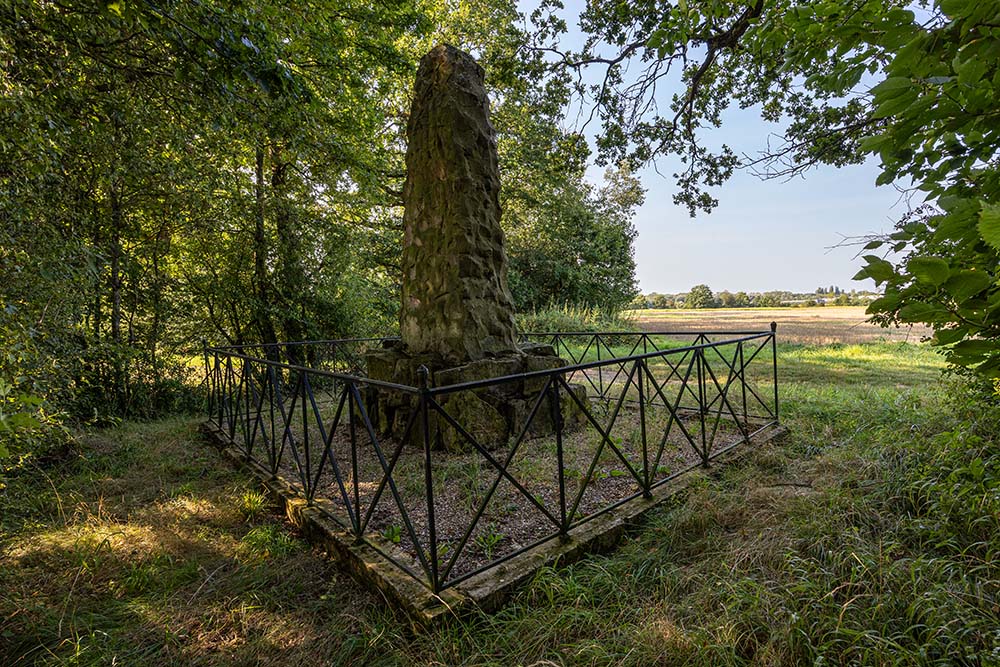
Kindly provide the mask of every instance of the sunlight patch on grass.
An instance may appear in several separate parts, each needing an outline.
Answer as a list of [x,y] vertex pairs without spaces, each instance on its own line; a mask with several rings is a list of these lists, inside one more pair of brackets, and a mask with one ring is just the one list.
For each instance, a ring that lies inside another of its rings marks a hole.
[[15,522],[4,517],[8,551],[0,558],[0,664],[167,665],[185,664],[466,665],[709,665],[886,664],[885,656],[909,665],[960,658],[971,664],[988,664],[988,650],[999,640],[1000,614],[990,604],[997,582],[995,493],[998,474],[990,410],[965,401],[934,350],[923,344],[867,343],[816,347],[779,345],[782,420],[791,431],[783,441],[751,450],[735,465],[714,466],[693,476],[688,492],[674,504],[654,511],[615,551],[565,566],[543,568],[506,606],[494,615],[476,614],[429,633],[414,634],[378,595],[367,592],[294,535],[260,490],[199,441],[192,420],[167,420],[92,432],[78,458],[13,491],[26,499]]

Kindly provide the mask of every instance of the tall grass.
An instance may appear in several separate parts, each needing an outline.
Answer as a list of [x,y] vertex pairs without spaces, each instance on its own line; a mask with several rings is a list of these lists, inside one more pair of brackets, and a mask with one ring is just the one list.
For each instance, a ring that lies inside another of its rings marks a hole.
[[1000,665],[1000,413],[994,395],[971,393],[962,383],[942,376],[940,359],[925,346],[880,344],[815,347],[781,346],[782,414],[791,435],[699,476],[676,504],[657,510],[613,552],[565,566],[543,568],[501,611],[457,620],[431,632],[414,634],[377,594],[367,592],[294,537],[251,487],[195,439],[193,424],[179,419],[86,433],[79,458],[13,482],[6,497],[19,503],[17,515],[4,514],[0,539],[0,664],[103,664],[545,665]]
[[634,320],[624,311],[614,314],[598,308],[566,304],[551,306],[543,310],[538,310],[527,313],[517,313],[516,322],[519,331],[527,333],[571,332],[631,331],[635,329]]

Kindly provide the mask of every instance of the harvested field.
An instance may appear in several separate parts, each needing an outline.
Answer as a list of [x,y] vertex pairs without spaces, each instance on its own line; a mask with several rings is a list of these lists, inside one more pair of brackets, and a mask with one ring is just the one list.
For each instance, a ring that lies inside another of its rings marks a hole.
[[728,309],[656,309],[631,311],[639,328],[645,331],[692,330],[766,330],[772,321],[778,322],[778,341],[815,345],[838,343],[853,344],[875,342],[919,342],[932,334],[930,327],[918,325],[896,328],[883,328],[868,322],[864,307],[825,306],[827,307],[755,309],[750,308]]

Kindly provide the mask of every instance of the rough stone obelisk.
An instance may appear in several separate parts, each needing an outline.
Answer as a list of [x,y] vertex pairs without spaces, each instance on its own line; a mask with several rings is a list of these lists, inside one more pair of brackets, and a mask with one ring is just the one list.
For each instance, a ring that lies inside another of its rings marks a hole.
[[400,325],[402,341],[410,354],[431,354],[450,364],[461,363],[517,350],[514,311],[506,276],[507,266],[499,200],[500,184],[495,133],[489,119],[489,103],[484,83],[484,71],[471,56],[449,45],[439,45],[422,58],[417,75],[414,96],[407,127],[408,145],[406,156],[407,176],[403,191],[405,232],[402,257],[402,303]]
[[[489,105],[484,83],[484,71],[471,56],[451,46],[439,45],[422,58],[416,78],[413,102],[407,128],[406,181],[404,187],[404,239],[402,257],[401,341],[366,356],[370,378],[411,386],[421,383],[420,368],[429,370],[427,380],[437,387],[565,366],[550,345],[517,343],[513,304],[506,277],[507,265],[499,201],[500,182],[495,134],[489,120]],[[443,408],[483,446],[499,446],[523,426],[546,378],[515,379],[484,388],[447,394],[440,399]],[[412,441],[422,432],[410,418],[417,407],[413,393],[371,387],[369,401],[380,431]],[[428,431],[445,449],[465,449],[467,444],[456,430],[433,415]],[[532,433],[552,432],[549,409],[529,424]]]

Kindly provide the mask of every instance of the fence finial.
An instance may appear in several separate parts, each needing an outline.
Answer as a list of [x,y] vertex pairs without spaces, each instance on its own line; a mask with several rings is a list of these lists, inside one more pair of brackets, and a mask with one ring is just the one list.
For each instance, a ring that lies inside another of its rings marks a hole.
[[772,332],[776,332],[777,324],[777,322],[776,321],[772,321],[770,324],[770,328]]

